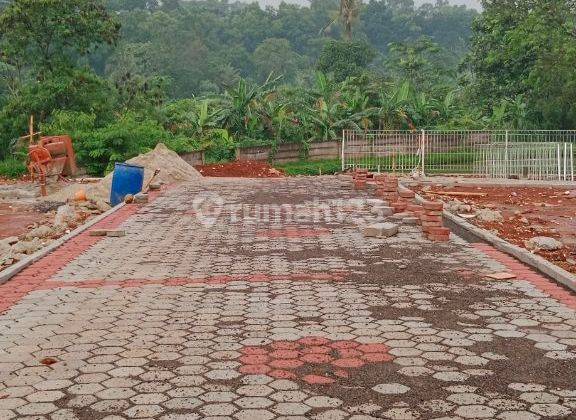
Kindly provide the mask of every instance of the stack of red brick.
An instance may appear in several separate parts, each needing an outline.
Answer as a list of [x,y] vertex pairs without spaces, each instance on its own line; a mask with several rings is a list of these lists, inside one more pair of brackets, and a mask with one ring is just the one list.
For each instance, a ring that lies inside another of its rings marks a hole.
[[[376,186],[376,195],[389,203],[396,213],[406,213],[406,217],[413,216],[418,218],[425,236],[430,240],[440,242],[448,241],[450,236],[450,230],[443,225],[443,202],[439,201],[424,201],[421,206],[415,202],[415,193],[411,190],[403,187],[399,187],[399,182],[396,176],[388,174],[375,174],[374,179]],[[354,173],[354,185],[356,189],[367,189],[367,181],[368,171],[364,169],[356,169]]]
[[422,222],[422,229],[427,238],[433,241],[439,241],[443,242],[449,240],[450,230],[444,227],[442,213],[443,215],[443,202],[439,201],[435,202],[431,201],[426,201],[422,203],[423,212],[420,217]]
[[353,174],[353,176],[354,188],[357,189],[362,190],[367,188],[368,169],[358,168],[356,168]]
[[397,202],[398,196],[398,180],[396,177],[385,174],[377,174],[373,176],[376,183],[376,193],[377,197],[381,198],[389,203]]

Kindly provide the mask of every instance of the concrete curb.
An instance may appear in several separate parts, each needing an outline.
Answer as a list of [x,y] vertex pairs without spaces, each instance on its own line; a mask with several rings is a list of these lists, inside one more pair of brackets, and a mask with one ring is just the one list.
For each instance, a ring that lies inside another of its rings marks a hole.
[[69,240],[77,236],[90,228],[110,215],[123,208],[125,204],[121,203],[98,216],[86,223],[80,226],[71,232],[59,238],[47,246],[39,250],[35,253],[27,257],[15,264],[0,272],[0,285],[5,283],[21,271],[36,262],[62,245]]
[[[576,276],[525,249],[518,246],[514,245],[484,229],[480,228],[449,212],[444,210],[443,217],[453,223],[468,233],[484,242],[488,243],[497,249],[510,255],[565,286],[571,290],[576,292]],[[421,202],[426,200],[421,196],[416,193],[416,201]]]

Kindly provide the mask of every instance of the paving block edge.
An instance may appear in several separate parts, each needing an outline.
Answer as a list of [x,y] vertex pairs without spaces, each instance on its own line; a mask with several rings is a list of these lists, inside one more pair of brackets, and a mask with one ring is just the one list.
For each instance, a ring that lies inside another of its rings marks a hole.
[[82,233],[109,216],[124,207],[126,203],[120,203],[120,204],[110,209],[67,234],[59,238],[47,246],[39,250],[35,253],[23,259],[17,263],[0,272],[0,285],[5,283],[21,271],[28,267],[61,246],[66,242]]

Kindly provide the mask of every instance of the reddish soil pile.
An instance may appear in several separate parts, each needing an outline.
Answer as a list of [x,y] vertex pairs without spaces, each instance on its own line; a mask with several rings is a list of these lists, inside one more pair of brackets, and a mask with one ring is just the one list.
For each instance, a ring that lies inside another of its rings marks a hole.
[[[459,186],[441,187],[435,186],[429,191],[419,191],[424,196],[440,198],[444,201],[457,199],[465,203],[500,211],[504,217],[504,222],[483,222],[472,218],[468,221],[489,230],[498,232],[498,235],[515,244],[524,247],[525,241],[536,236],[547,236],[556,238],[565,244],[564,249],[557,251],[538,251],[537,253],[552,262],[571,272],[576,273],[576,190],[569,191],[565,189],[541,187],[467,187]],[[485,196],[447,196],[435,195],[432,191],[485,193]]]
[[208,165],[199,165],[194,167],[204,176],[211,177],[232,177],[255,178],[276,178],[283,177],[284,174],[267,163],[258,161],[234,161],[236,162]]

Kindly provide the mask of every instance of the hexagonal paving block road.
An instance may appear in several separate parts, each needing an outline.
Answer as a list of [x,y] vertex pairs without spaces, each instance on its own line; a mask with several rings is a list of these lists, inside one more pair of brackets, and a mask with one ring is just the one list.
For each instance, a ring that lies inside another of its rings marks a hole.
[[[374,211],[380,204],[371,191],[355,191],[348,177],[318,177],[269,180],[206,179],[164,190],[146,206],[125,206],[94,227],[125,229],[126,236],[100,238],[84,232],[0,286],[0,419],[273,419],[278,418],[349,419],[503,419],[576,418],[576,300],[574,295],[518,262],[485,244],[468,243],[453,234],[449,243],[433,243],[424,238],[418,226],[402,225],[397,236],[381,239],[363,237],[358,225],[387,218]],[[503,271],[516,274],[515,280],[492,280],[484,275]]]

